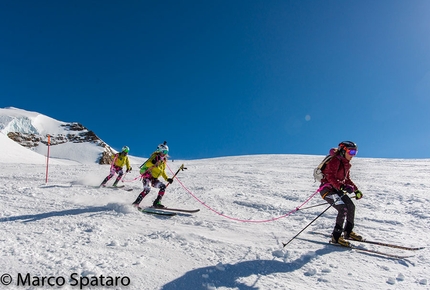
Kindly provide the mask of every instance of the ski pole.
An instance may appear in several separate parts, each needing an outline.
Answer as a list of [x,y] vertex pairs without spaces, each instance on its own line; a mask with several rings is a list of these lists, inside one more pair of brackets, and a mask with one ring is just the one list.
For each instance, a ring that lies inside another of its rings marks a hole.
[[308,227],[314,222],[330,208],[332,207],[335,202],[332,204],[331,204],[322,212],[307,225],[298,233],[286,243],[283,243],[283,247],[287,246],[288,244],[298,236]]
[[287,246],[287,245],[299,235],[308,227],[314,222],[321,216],[330,208],[338,202],[342,197],[343,196],[340,196],[332,203],[322,212],[307,225],[298,233],[286,243],[283,243],[283,247]]
[[[180,171],[183,171],[188,168],[184,167],[184,165],[183,163],[172,177],[171,179],[173,180],[177,175]],[[166,186],[166,189],[170,184],[169,182]]]
[[323,203],[322,203],[315,205],[302,208],[297,208],[297,211],[301,210],[308,209],[324,205],[328,204],[325,202]]
[[[302,208],[297,208],[297,211],[301,210],[308,209],[324,205],[328,204],[325,202],[323,203],[322,203],[315,205]],[[351,198],[354,196],[351,195],[347,195]]]
[[124,183],[124,180],[126,176],[128,173],[128,172],[127,170],[123,176],[122,175],[121,182]]
[[283,247],[287,246],[288,244],[298,236],[308,227],[314,222],[321,216],[330,208],[338,202],[342,197],[343,196],[340,196],[332,203],[322,212],[307,225],[298,233],[286,243],[283,243]]

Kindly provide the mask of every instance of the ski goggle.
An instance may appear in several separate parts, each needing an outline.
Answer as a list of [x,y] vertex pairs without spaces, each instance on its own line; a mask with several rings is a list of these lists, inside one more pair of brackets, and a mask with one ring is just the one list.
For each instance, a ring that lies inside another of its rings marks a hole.
[[354,156],[357,154],[358,150],[356,149],[350,149],[348,148],[345,150],[349,155]]

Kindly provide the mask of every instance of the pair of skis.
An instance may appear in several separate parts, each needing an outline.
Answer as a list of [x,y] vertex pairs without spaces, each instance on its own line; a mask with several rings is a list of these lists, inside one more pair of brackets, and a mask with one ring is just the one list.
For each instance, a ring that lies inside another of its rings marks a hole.
[[170,208],[166,207],[162,208],[149,207],[145,208],[140,208],[139,206],[138,210],[143,213],[148,214],[160,215],[165,216],[174,216],[178,213],[187,213],[191,214],[192,213],[196,213],[200,211],[200,209],[188,209]]
[[[356,241],[352,241],[348,240],[351,244],[348,246],[344,246],[336,243],[328,242],[332,245],[352,249],[357,251],[371,253],[392,258],[397,259],[404,259],[409,258],[414,256],[412,255],[403,255],[393,254],[376,250],[364,248],[355,243],[364,243],[376,245],[386,247],[398,249],[408,251],[416,251],[421,250],[426,248],[424,247],[409,247],[396,244],[387,243],[383,242],[367,240]],[[329,237],[331,236],[324,233],[314,232],[309,232],[312,234],[316,234],[321,235],[325,237]]]

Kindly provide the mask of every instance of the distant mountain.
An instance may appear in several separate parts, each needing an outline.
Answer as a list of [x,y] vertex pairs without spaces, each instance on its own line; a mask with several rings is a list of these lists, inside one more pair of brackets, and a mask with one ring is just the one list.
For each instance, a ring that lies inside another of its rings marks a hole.
[[22,146],[42,155],[47,155],[48,134],[50,137],[50,157],[69,160],[88,164],[92,163],[107,164],[111,161],[109,157],[114,153],[114,150],[97,136],[93,131],[89,130],[81,124],[76,122],[68,123],[57,120],[36,112],[33,112],[11,107],[0,109],[0,132]]

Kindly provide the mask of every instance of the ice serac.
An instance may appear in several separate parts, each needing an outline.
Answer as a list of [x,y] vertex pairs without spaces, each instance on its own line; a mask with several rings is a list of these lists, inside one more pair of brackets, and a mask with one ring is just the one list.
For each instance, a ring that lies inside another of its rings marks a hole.
[[[111,161],[110,156],[114,153],[111,147],[98,137],[94,132],[77,122],[70,123],[59,121],[39,113],[10,107],[11,108],[0,109],[0,132],[22,146],[27,148],[37,153],[45,155],[48,141],[47,135],[50,135],[51,157],[76,161],[82,163],[90,163],[109,164]],[[71,146],[79,142],[81,146]],[[82,154],[83,149],[88,154]]]

